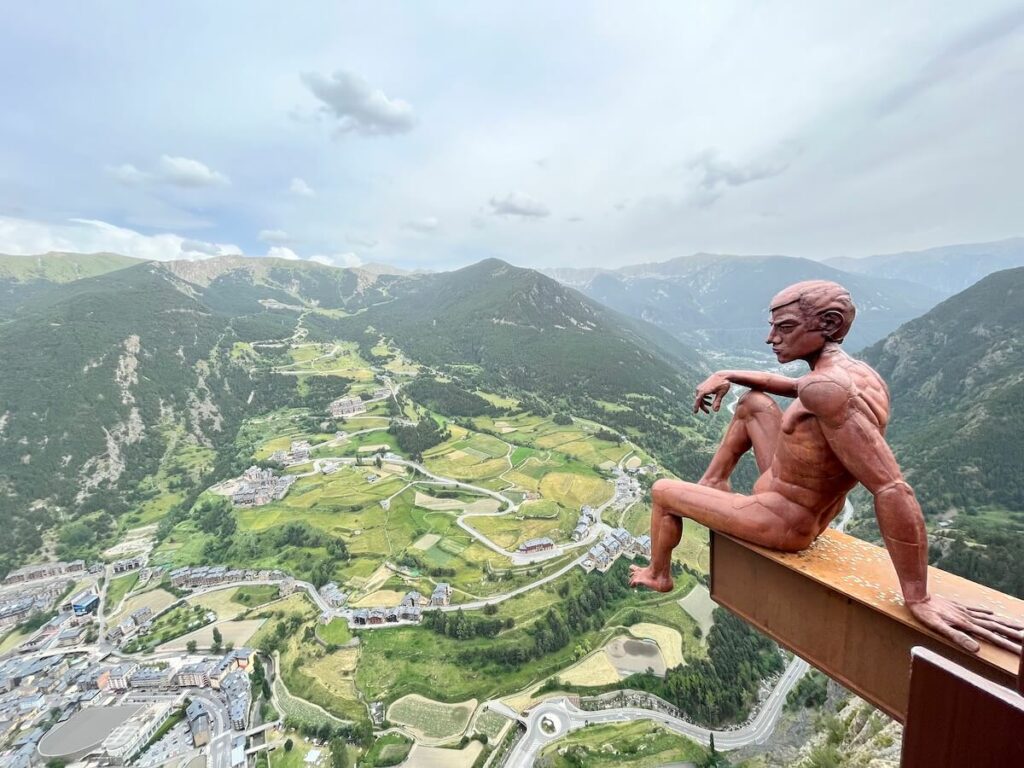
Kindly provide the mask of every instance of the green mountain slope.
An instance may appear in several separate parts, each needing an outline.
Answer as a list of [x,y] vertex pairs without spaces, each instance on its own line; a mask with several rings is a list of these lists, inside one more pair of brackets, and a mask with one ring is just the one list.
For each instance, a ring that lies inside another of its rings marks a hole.
[[127,508],[126,497],[143,477],[155,471],[166,448],[165,430],[177,429],[197,444],[215,448],[232,439],[246,401],[253,392],[253,407],[261,407],[261,397],[278,383],[259,381],[230,357],[232,342],[251,332],[252,319],[214,312],[197,298],[196,292],[156,263],[143,264],[62,285],[53,285],[21,306],[15,318],[0,325],[0,356],[5,362],[0,387],[0,483],[4,498],[0,522],[4,535],[0,555],[13,561],[39,547],[41,532],[59,519],[103,512],[115,516]]
[[78,254],[74,253],[51,252],[46,254],[30,256],[0,254],[0,319],[9,314],[20,304],[44,292],[52,284],[61,284],[126,268],[141,263],[138,259],[111,253]]
[[889,437],[928,517],[943,513],[944,522],[933,530],[931,559],[934,564],[1007,593],[1024,598],[1024,494],[1024,416],[1019,405],[1024,398],[1024,267],[992,274],[864,352],[864,357],[889,381],[894,408]]

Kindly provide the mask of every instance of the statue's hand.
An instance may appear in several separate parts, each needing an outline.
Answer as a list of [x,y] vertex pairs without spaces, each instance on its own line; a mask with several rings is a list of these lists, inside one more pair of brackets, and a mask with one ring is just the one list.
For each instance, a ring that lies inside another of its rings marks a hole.
[[938,596],[933,595],[923,601],[908,606],[912,614],[923,624],[970,653],[977,653],[980,647],[975,638],[979,638],[1019,655],[1024,637],[1024,624],[1001,617],[986,609],[963,605]]
[[698,386],[693,410],[694,414],[700,411],[708,413],[712,410],[717,412],[720,408],[723,399],[730,389],[731,383],[726,377],[719,373],[714,373]]

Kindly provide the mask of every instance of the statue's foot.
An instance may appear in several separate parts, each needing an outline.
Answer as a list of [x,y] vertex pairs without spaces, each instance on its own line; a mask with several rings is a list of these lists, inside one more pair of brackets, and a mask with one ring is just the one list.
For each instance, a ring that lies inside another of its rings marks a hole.
[[674,585],[673,579],[668,575],[661,576],[654,574],[650,566],[644,567],[634,565],[630,567],[630,579],[629,584],[634,587],[643,586],[658,592],[668,592],[672,590]]

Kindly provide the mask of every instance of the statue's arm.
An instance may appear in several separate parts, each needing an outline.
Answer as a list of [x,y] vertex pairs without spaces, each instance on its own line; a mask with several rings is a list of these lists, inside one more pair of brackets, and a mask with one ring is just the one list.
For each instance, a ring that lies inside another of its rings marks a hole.
[[880,425],[859,397],[855,397],[846,382],[810,377],[800,388],[799,396],[802,404],[818,417],[823,433],[831,448],[846,468],[873,496],[878,525],[895,568],[907,606],[928,600],[927,579],[927,534],[921,509],[911,488],[905,481],[896,459],[884,438]]
[[832,450],[852,475],[872,493],[879,526],[899,580],[907,607],[918,621],[968,652],[977,652],[980,647],[974,637],[980,638],[1020,655],[1024,631],[1024,624],[998,616],[984,608],[960,604],[928,592],[927,535],[921,510],[911,487],[905,482],[897,462],[883,435],[880,425],[859,397],[855,397],[848,382],[817,377],[813,373],[801,380],[799,395],[801,403],[818,417],[822,431]]
[[694,413],[701,412],[718,411],[732,383],[769,394],[793,398],[797,396],[798,380],[782,376],[756,371],[718,371],[709,377],[697,387],[693,409]]
[[723,376],[731,383],[769,394],[793,398],[797,396],[798,380],[770,373],[754,371],[723,371],[718,374]]

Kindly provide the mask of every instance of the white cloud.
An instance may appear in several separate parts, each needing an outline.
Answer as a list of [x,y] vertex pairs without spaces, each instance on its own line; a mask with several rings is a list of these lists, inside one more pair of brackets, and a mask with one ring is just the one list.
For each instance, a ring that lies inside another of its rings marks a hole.
[[185,187],[198,187],[227,185],[231,181],[223,174],[213,170],[203,163],[191,158],[162,155],[160,163],[160,179],[168,183]]
[[258,239],[261,241],[274,244],[285,244],[290,242],[291,238],[287,232],[279,229],[263,229],[258,234]]
[[[789,167],[796,150],[790,147],[781,149],[765,156],[756,158],[745,163],[739,164],[722,159],[717,149],[709,148],[695,156],[688,164],[688,169],[698,174],[697,187],[694,199],[698,204],[707,205],[715,201],[729,187],[737,187],[774,177],[784,172]],[[620,204],[615,207],[621,211],[625,206]]]
[[130,163],[124,163],[117,166],[108,166],[106,171],[114,178],[122,184],[133,185],[144,183],[150,179],[150,175],[140,170]]
[[527,195],[515,191],[502,197],[492,197],[489,202],[493,215],[528,218],[542,218],[550,215],[550,211],[545,204]]
[[79,253],[111,252],[148,260],[200,259],[218,255],[240,255],[241,251],[236,245],[187,239],[172,233],[147,235],[102,221],[89,219],[71,219],[65,222],[53,223],[10,217],[0,217],[0,253],[27,255],[39,254],[51,251],[63,251]]
[[155,171],[150,172],[141,170],[131,163],[106,167],[106,172],[120,183],[131,186],[152,183],[167,184],[184,187],[200,187],[223,186],[231,184],[227,176],[210,168],[200,161],[191,158],[163,155]]
[[325,255],[319,254],[311,256],[309,260],[326,266],[330,266],[347,268],[358,267],[362,265],[362,261],[358,255],[352,252],[330,255]]
[[400,99],[389,98],[382,90],[372,88],[361,76],[339,69],[331,76],[325,76],[319,73],[305,73],[301,76],[304,83],[321,103],[321,112],[337,118],[337,129],[340,134],[355,133],[372,136],[402,133],[411,130],[415,123],[415,117],[411,105]]
[[435,217],[428,216],[415,219],[408,221],[403,224],[403,228],[423,234],[428,234],[437,230],[440,224],[439,220]]
[[292,195],[311,198],[315,196],[315,192],[309,184],[301,178],[296,177],[291,180],[288,191]]
[[284,246],[272,246],[268,251],[266,255],[269,258],[277,258],[294,261],[301,260],[301,258],[295,251],[288,247]]

